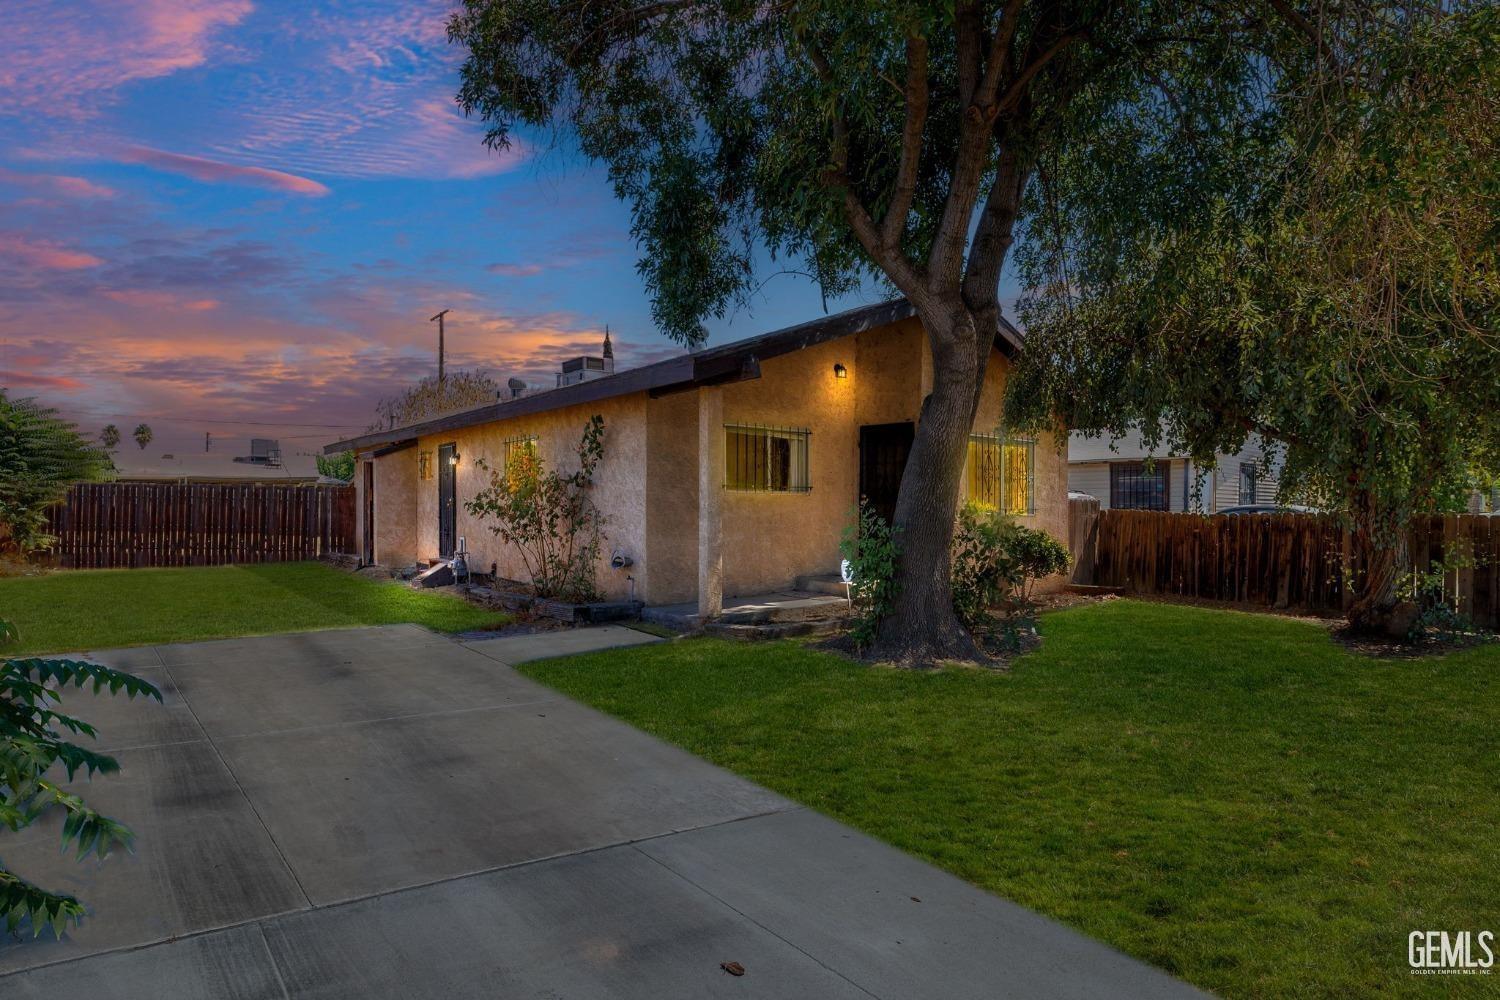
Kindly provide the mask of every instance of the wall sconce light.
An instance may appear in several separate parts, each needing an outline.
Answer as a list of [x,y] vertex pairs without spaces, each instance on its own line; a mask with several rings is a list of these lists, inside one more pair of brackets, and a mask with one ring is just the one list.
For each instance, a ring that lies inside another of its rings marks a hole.
[[848,371],[845,365],[841,363],[835,363],[833,367],[833,372],[836,379],[846,379],[848,376]]
[[460,459],[460,455],[455,452],[450,457],[449,461],[451,466],[458,466]]

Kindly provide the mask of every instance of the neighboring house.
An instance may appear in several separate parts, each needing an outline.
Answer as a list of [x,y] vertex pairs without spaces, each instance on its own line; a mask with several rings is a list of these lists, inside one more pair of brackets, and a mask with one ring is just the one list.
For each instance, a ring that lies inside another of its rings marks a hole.
[[315,456],[304,453],[284,454],[275,439],[252,439],[250,455],[235,456],[225,452],[192,452],[151,455],[134,448],[122,448],[112,455],[119,481],[225,483],[263,482],[290,485],[314,483],[319,480]]
[[[615,373],[603,358],[566,361],[558,387],[326,446],[327,453],[357,452],[358,531],[363,561],[398,566],[450,556],[462,536],[473,570],[524,579],[519,558],[463,507],[488,480],[474,460],[501,465],[509,447],[531,440],[547,463],[576,466],[575,449],[586,420],[597,412],[605,421],[604,455],[595,477],[594,499],[608,521],[598,579],[605,595],[620,599],[630,593],[652,605],[697,601],[706,613],[716,613],[723,595],[747,595],[788,589],[799,576],[837,572],[840,537],[862,493],[881,511],[891,512],[923,400],[932,383],[932,365],[924,331],[909,304],[899,300],[843,313],[754,338]],[[965,474],[965,496],[1004,507],[1023,521],[1067,538],[1066,466],[1049,433],[1037,440],[1005,439],[997,431],[1004,383],[1020,344],[1019,335],[1006,323],[988,368]],[[609,567],[614,552],[632,561],[624,570]]]
[[1279,480],[1280,460],[1275,458],[1267,470],[1262,442],[1253,436],[1239,454],[1217,456],[1216,467],[1207,470],[1181,455],[1149,456],[1137,432],[1115,441],[1074,432],[1069,438],[1068,479],[1069,490],[1098,498],[1101,508],[1148,509],[1210,513],[1245,504],[1275,503]]

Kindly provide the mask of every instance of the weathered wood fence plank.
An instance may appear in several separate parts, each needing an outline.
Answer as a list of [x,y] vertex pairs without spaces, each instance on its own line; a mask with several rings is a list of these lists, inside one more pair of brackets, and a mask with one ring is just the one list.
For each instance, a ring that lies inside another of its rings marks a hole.
[[266,484],[87,483],[71,486],[67,500],[49,511],[48,533],[56,536],[53,552],[62,566],[69,568],[111,568],[305,560],[354,550],[354,488],[350,486],[289,486]]
[[[1295,514],[1214,516],[1154,511],[1107,509],[1074,512],[1079,519],[1070,534],[1086,523],[1089,545],[1075,544],[1074,555],[1080,562],[1093,556],[1090,567],[1075,565],[1073,580],[1145,594],[1173,595],[1276,607],[1340,612],[1347,607],[1347,579],[1356,572],[1346,533],[1336,518]],[[1413,518],[1407,532],[1413,570],[1424,574],[1440,561],[1446,569],[1444,591],[1462,612],[1484,627],[1500,627],[1500,518],[1478,515],[1426,515]]]

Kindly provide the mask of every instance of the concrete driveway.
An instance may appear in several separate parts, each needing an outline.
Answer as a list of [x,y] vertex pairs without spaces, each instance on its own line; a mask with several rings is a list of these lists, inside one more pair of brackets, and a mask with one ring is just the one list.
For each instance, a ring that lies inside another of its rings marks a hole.
[[[124,770],[89,787],[91,802],[135,828],[136,853],[79,865],[59,855],[57,823],[0,839],[7,865],[46,886],[78,893],[94,913],[69,939],[0,942],[0,994],[5,997],[280,998],[818,998],[1173,997],[1199,995],[1176,980],[523,678],[508,663],[652,639],[620,627],[460,643],[411,625],[285,635],[105,652],[96,659],[133,670],[163,688],[166,707],[76,693],[65,706],[94,722]],[[744,966],[738,978],[720,968],[730,961]]]

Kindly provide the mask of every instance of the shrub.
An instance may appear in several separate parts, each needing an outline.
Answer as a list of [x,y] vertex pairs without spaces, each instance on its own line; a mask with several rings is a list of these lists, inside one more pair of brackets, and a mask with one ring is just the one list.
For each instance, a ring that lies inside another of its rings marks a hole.
[[853,581],[849,589],[853,606],[850,636],[857,649],[863,650],[875,641],[881,622],[890,614],[897,593],[896,572],[899,550],[894,530],[865,500],[861,500],[841,538],[839,551],[849,563]]
[[[91,685],[95,696],[107,688],[111,695],[124,691],[130,698],[139,695],[161,701],[161,694],[152,684],[128,674],[82,660],[32,658],[0,659],[0,824],[15,834],[55,808],[67,813],[62,829],[63,846],[75,845],[80,861],[92,853],[104,858],[116,847],[128,847],[132,836],[126,827],[90,808],[79,795],[67,792],[44,776],[54,764],[61,764],[70,782],[79,771],[89,776],[119,771],[117,760],[65,740],[60,731],[96,738],[94,727],[57,711],[64,688]],[[86,912],[78,899],[39,888],[0,865],[0,916],[7,931],[15,932],[25,923],[38,935],[46,927],[59,937],[70,922],[76,924]],[[9,623],[0,621],[0,644],[14,641],[17,632]]]
[[992,625],[994,609],[1002,609],[1010,618],[1030,607],[1036,580],[1067,570],[1070,558],[1066,547],[1044,531],[1020,526],[998,512],[970,504],[961,509],[955,527],[952,552],[952,587],[955,612],[968,629],[977,630]]
[[0,390],[0,555],[14,555],[23,559],[53,542],[45,532],[47,508],[65,498],[69,485],[75,482],[104,479],[112,468],[106,452],[81,438],[73,424],[62,419],[55,410],[40,405],[31,399],[11,400]]
[[493,469],[480,458],[475,465],[489,474],[489,484],[465,504],[467,510],[504,542],[516,546],[537,597],[574,602],[588,602],[600,599],[596,578],[604,518],[591,499],[592,476],[603,454],[604,420],[596,414],[587,423],[578,446],[578,469],[568,474],[547,470],[534,445],[528,443],[511,456],[503,469]]

